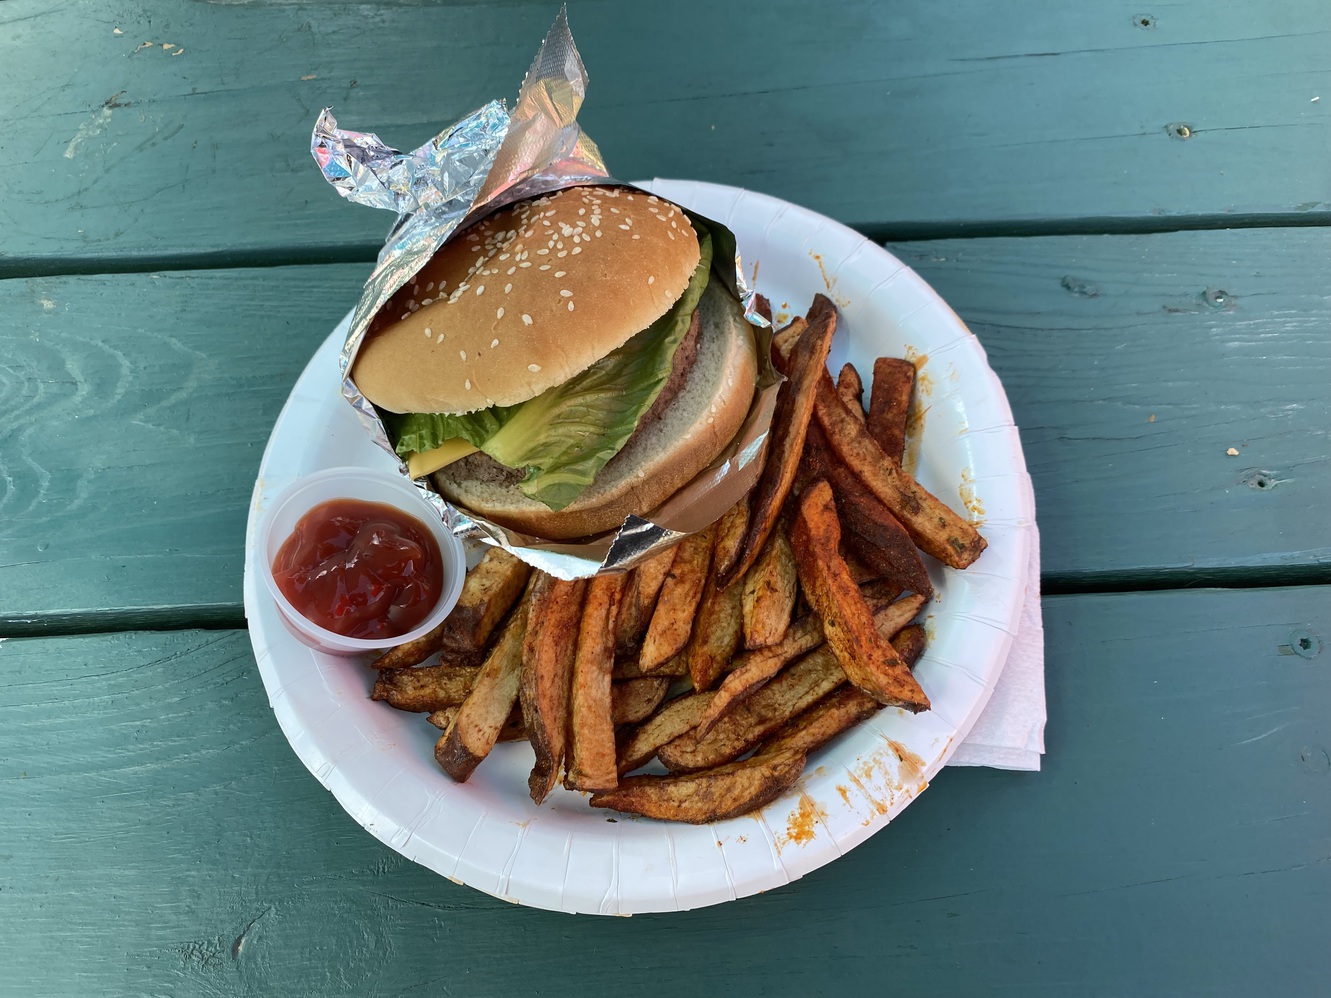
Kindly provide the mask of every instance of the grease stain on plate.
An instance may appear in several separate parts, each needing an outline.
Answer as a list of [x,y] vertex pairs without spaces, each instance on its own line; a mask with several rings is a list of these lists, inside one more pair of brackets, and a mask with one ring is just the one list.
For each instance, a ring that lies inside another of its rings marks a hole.
[[959,496],[965,508],[970,514],[971,522],[977,526],[984,525],[985,507],[975,491],[974,484],[974,477],[972,469],[968,466],[961,469],[961,481],[959,487]]
[[778,842],[778,849],[784,843],[803,845],[813,840],[816,834],[817,824],[828,817],[826,810],[806,793],[801,792],[799,803],[794,811],[788,816],[786,833]]

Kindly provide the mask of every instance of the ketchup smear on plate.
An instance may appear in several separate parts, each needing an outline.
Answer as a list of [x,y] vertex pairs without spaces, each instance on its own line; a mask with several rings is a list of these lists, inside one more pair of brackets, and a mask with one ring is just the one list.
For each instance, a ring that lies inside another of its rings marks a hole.
[[336,634],[359,639],[389,638],[408,633],[427,618],[436,605],[443,586],[442,558],[437,542],[424,525],[391,505],[352,499],[334,499],[315,506],[301,518],[272,561],[273,576],[281,592],[306,619]]

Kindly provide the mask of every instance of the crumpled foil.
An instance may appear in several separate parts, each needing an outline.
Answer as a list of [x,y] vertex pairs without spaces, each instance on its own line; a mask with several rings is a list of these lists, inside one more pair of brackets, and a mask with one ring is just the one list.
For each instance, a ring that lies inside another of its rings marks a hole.
[[[373,317],[432,257],[456,231],[509,204],[570,186],[597,184],[632,186],[611,179],[594,142],[580,129],[576,117],[586,92],[587,75],[568,27],[566,9],[561,10],[524,79],[514,109],[494,100],[463,118],[414,151],[405,154],[383,143],[377,135],[340,129],[329,108],[321,113],[312,132],[311,152],[328,182],[347,200],[395,212],[398,216],[357,304],[339,360],[343,394],[378,445],[396,456],[379,415],[350,378],[350,369]],[[779,377],[770,365],[770,325],[754,310],[755,296],[745,283],[732,233],[717,221],[705,220],[718,244],[718,259],[728,241],[734,257],[734,273],[726,266],[723,275],[758,331],[759,383],[748,417],[736,439],[715,461],[646,520],[631,516],[617,532],[577,543],[546,541],[510,530],[452,505],[421,480],[415,483],[462,541],[500,546],[535,567],[564,580],[627,568],[717,519],[755,483]]]

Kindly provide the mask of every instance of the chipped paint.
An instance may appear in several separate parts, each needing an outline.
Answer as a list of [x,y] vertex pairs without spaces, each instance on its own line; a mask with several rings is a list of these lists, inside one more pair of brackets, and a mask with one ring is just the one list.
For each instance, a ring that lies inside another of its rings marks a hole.
[[985,507],[975,491],[974,486],[974,477],[971,467],[962,467],[959,489],[959,496],[964,506],[970,514],[971,522],[977,526],[984,525]]

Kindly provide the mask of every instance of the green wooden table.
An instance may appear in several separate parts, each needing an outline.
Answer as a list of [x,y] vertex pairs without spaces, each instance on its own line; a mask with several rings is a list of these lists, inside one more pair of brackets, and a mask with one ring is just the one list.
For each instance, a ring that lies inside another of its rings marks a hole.
[[1050,726],[1042,774],[950,769],[898,821],[846,857],[778,891],[694,913],[599,920],[515,908],[413,866],[364,832],[297,762],[270,713],[245,633],[240,598],[245,510],[265,437],[300,368],[355,297],[387,218],[347,207],[316,175],[305,145],[320,106],[410,148],[462,113],[513,90],[556,8],[550,3],[0,1],[0,995],[293,995],[676,993],[959,995],[1325,994],[1331,969],[1324,931],[1331,911],[1331,196],[1331,9],[1322,0],[883,3],[575,3],[569,17],[593,81],[581,120],[619,176],[682,176],[745,186],[807,205],[877,238],[931,282],[978,334],[1008,390],[1034,480],[1042,535]]

